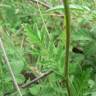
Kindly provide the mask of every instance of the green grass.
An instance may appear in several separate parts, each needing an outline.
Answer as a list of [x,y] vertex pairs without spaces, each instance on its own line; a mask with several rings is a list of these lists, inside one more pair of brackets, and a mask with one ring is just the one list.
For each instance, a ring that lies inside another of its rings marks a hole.
[[[41,2],[37,3],[33,2],[35,0],[1,0],[0,3],[0,37],[4,46],[5,52],[6,50],[7,57],[12,68],[12,71],[15,76],[16,81],[20,88],[20,89],[22,96],[68,96],[66,86],[64,82],[62,82],[64,79],[64,70],[65,66],[64,63],[66,59],[64,55],[66,51],[66,45],[65,47],[66,40],[66,36],[65,32],[67,27],[65,21],[64,6],[57,0],[47,0],[47,2],[44,2],[46,0],[38,0]],[[69,70],[68,75],[69,73],[69,79],[71,94],[73,96],[95,96],[96,86],[95,82],[96,82],[96,47],[95,48],[96,44],[95,45],[96,39],[96,31],[95,33],[96,25],[96,20],[95,22],[96,16],[96,11],[95,13],[96,6],[94,2],[94,0],[77,0],[69,0],[69,6],[71,18],[71,23],[70,25],[71,29],[70,44],[69,55],[70,53],[69,62]],[[9,93],[9,95],[7,96],[18,96],[21,94],[17,92],[12,80],[12,76],[10,74],[9,68],[8,68],[4,53],[1,44],[0,45],[0,96],[4,96],[4,94]],[[25,88],[21,88],[21,87],[35,79],[37,79],[45,74],[51,70],[53,72],[46,75],[48,76],[45,76],[36,82]],[[40,4],[43,2],[48,5],[50,7],[47,7],[43,5]],[[78,49],[80,50],[74,51],[73,51],[74,48]],[[83,53],[78,52],[82,49]],[[26,81],[25,83],[26,79],[28,79],[27,82]]]

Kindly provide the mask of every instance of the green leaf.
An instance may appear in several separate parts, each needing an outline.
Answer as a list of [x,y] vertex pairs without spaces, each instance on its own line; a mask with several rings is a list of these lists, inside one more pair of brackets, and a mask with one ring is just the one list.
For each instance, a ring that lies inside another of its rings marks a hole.
[[37,32],[34,32],[34,31],[30,25],[26,24],[24,28],[25,31],[27,36],[28,36],[28,38],[31,42],[31,43],[35,44],[39,44],[40,42],[40,38],[39,40],[40,36],[40,32],[39,31],[37,35]]
[[[87,6],[83,6],[74,4],[70,4],[69,6],[71,10],[76,10],[83,11],[87,10],[85,11],[90,11],[90,10]],[[47,10],[49,13],[49,11],[60,10],[64,10],[64,6],[62,5],[57,5],[59,6],[52,7],[52,8]]]
[[17,74],[21,72],[24,66],[24,62],[17,59],[12,59],[10,63],[11,63],[12,69],[13,70],[15,74]]
[[88,31],[84,30],[85,29],[81,29],[75,32],[73,32],[72,37],[73,40],[76,41],[80,40],[81,41],[91,41],[92,39]]
[[36,86],[31,86],[33,87],[29,89],[29,90],[32,95],[36,95],[39,94],[40,88],[40,86],[38,85],[34,85]]
[[16,80],[18,84],[22,84],[25,80],[24,76],[20,74],[18,75],[16,75]]

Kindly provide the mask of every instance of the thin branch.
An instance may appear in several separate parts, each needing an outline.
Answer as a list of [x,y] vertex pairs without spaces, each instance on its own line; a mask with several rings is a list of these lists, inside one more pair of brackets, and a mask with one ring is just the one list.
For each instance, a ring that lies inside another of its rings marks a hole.
[[15,77],[10,64],[5,50],[3,43],[0,37],[0,46],[3,52],[6,63],[8,67],[10,73],[15,86],[19,94],[19,96],[22,96],[22,94],[18,85]]
[[29,0],[37,4],[38,2],[38,4],[43,6],[47,9],[48,9],[52,6],[49,6],[49,5],[45,3],[40,1],[41,0]]
[[53,71],[49,71],[45,73],[38,77],[27,83],[21,86],[21,88],[26,88],[27,87],[28,88],[29,87],[34,83],[41,79],[42,79],[52,73],[53,73]]
[[[42,79],[48,76],[52,73],[53,73],[53,71],[49,71],[45,73],[38,77],[27,83],[19,87],[22,89],[28,88],[29,87],[33,85],[31,84],[33,84],[41,79]],[[10,94],[12,95],[9,96],[13,96],[16,95],[17,92],[16,91]]]

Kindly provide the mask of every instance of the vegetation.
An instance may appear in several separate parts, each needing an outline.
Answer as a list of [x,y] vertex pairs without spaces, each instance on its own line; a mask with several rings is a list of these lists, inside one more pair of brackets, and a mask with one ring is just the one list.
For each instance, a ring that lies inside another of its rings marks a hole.
[[0,0],[0,96],[96,96],[96,39],[96,31],[95,33],[96,27],[95,22],[96,16],[96,4],[95,0]]

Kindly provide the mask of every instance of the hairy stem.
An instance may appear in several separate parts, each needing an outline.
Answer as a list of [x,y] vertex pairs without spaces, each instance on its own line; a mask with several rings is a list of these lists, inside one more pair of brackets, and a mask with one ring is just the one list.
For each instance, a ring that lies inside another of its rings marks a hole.
[[65,51],[66,49],[65,54],[65,60],[64,65],[65,63],[64,70],[64,75],[65,79],[66,83],[65,81],[66,85],[67,91],[68,92],[68,96],[71,96],[71,92],[69,82],[69,73],[68,75],[69,71],[68,73],[69,69],[68,71],[69,67],[69,62],[68,64],[69,60],[69,55],[70,41],[70,14],[69,7],[68,0],[63,0],[64,8],[65,6],[64,10],[66,23],[66,41],[65,48],[66,46]]

